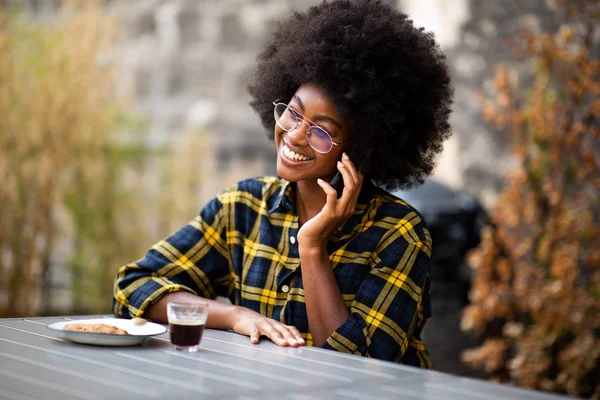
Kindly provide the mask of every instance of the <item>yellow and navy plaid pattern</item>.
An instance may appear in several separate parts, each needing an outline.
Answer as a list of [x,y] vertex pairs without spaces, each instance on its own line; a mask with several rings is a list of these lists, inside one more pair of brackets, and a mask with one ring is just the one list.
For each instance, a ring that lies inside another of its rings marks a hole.
[[[297,239],[299,227],[298,218],[293,205],[292,184],[275,176],[242,181],[219,195],[205,206],[197,217],[176,233],[153,246],[143,259],[119,269],[115,282],[113,308],[115,315],[126,317],[141,316],[146,308],[168,292],[187,291],[205,298],[229,297],[232,302],[299,329],[308,345],[312,344],[305,304]],[[330,239],[328,249],[332,267],[350,314],[350,318],[329,337],[323,347],[339,351],[430,368],[430,360],[420,336],[423,325],[431,314],[428,270],[431,251],[431,238],[420,215],[406,203],[365,181],[356,207],[356,211]]]

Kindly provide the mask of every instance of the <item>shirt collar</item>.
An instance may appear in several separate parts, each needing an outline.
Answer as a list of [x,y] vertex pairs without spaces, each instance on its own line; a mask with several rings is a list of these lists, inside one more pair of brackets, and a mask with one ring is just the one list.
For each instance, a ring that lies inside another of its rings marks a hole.
[[294,210],[294,205],[292,197],[293,191],[293,184],[286,180],[282,179],[283,183],[278,191],[274,196],[272,205],[267,212],[272,213],[279,211],[285,212]]
[[[338,229],[345,233],[351,233],[356,225],[360,222],[376,189],[374,185],[369,179],[365,179],[362,186],[356,206],[356,210],[354,214],[346,220],[346,222]],[[274,196],[272,204],[268,211],[269,213],[280,212],[294,212],[293,189],[295,184],[282,179],[283,184]]]

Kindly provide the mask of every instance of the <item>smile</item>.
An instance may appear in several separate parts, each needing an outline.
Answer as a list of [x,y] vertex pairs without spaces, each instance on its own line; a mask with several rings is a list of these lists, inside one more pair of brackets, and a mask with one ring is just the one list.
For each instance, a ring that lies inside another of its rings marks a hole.
[[292,161],[306,161],[311,160],[311,158],[307,156],[300,154],[297,153],[292,150],[284,143],[282,150],[282,154],[288,159]]

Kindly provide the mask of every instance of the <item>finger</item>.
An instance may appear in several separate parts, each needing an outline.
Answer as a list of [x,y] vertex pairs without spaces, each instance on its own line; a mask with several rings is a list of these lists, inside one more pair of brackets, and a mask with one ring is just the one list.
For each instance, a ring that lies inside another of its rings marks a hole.
[[275,328],[281,335],[287,343],[293,346],[297,345],[295,337],[293,334],[286,325],[279,323],[275,323],[274,326]]
[[[345,185],[344,192],[346,192],[346,187],[348,187],[348,192],[351,193],[350,199],[346,202],[342,202],[343,208],[346,212],[351,214],[354,213],[354,208],[361,191],[364,174],[360,173],[355,167],[354,163],[350,160],[346,153],[343,153],[341,162],[345,169],[352,177],[353,184],[347,183],[345,179]],[[344,194],[341,195],[344,197]]]
[[343,153],[342,157],[342,161],[343,165],[345,165],[352,176],[354,180],[355,184],[361,181],[358,170],[357,170],[355,165],[354,164],[350,159],[346,153]]
[[356,182],[356,181],[350,170],[347,165],[346,165],[340,161],[338,161],[337,166],[338,169],[342,175],[344,183],[344,190],[345,192],[347,188],[347,191],[351,193],[355,190]]
[[[339,170],[342,175],[344,182],[344,188],[341,196],[338,200],[336,207],[336,215],[354,214],[354,207],[359,195],[360,189],[356,182],[355,178],[352,174],[348,166],[340,161],[337,164]],[[349,166],[353,169],[353,164]]]
[[258,327],[255,327],[252,331],[250,337],[250,339],[251,343],[256,344],[259,342],[259,339],[261,335]]
[[286,346],[289,344],[288,343],[270,321],[266,322],[261,330],[263,333],[265,335],[270,339],[276,344],[282,346]]
[[299,345],[304,345],[305,343],[305,342],[300,333],[298,329],[294,326],[286,326],[291,332],[294,336],[296,340]]
[[332,214],[335,212],[335,207],[337,200],[337,193],[335,189],[328,183],[321,179],[317,179],[317,182],[322,189],[325,193],[327,197],[326,203],[323,210]]
[[288,342],[291,346],[300,346],[305,345],[305,342],[297,328],[293,326],[289,326],[284,324],[278,324],[277,327],[280,332]]
[[342,161],[347,168],[351,173],[356,183],[356,189],[354,193],[354,201],[356,202],[360,194],[364,180],[365,175],[364,172],[358,170],[345,152],[342,156]]

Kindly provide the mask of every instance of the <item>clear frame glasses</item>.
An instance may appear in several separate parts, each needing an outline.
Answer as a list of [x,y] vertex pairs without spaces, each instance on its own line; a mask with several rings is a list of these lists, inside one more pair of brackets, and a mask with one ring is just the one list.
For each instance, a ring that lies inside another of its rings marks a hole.
[[319,153],[324,154],[328,153],[333,147],[333,146],[342,144],[345,141],[334,142],[329,133],[305,117],[299,112],[285,103],[277,102],[273,102],[274,106],[274,117],[278,126],[285,131],[289,132],[301,126],[304,121],[310,126],[306,129],[307,141],[312,148]]

